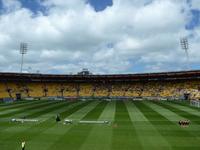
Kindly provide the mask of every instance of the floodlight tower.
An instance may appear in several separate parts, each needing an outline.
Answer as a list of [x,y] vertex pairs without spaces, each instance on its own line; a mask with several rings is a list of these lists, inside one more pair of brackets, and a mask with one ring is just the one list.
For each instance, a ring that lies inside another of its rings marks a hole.
[[188,71],[190,68],[189,55],[188,51],[189,47],[188,44],[189,46],[188,41],[188,39],[186,38],[181,38],[180,41],[181,46],[184,51],[185,51],[187,62],[187,67]]
[[24,56],[27,52],[28,48],[28,44],[26,43],[20,43],[20,54],[22,55],[21,62],[21,68],[20,70],[21,74],[23,70]]

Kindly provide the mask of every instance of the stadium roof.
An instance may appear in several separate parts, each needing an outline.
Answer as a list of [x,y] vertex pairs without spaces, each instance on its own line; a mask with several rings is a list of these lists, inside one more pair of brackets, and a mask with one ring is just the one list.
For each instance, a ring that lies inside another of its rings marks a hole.
[[100,82],[106,82],[125,81],[125,82],[132,81],[145,81],[164,80],[176,80],[181,79],[179,80],[188,79],[200,79],[200,70],[193,70],[191,71],[186,71],[170,72],[150,73],[127,74],[122,74],[94,75],[75,75],[47,74],[42,74],[14,73],[0,73],[0,80],[3,81],[11,81],[38,82],[84,82],[88,81],[93,82],[91,81]]

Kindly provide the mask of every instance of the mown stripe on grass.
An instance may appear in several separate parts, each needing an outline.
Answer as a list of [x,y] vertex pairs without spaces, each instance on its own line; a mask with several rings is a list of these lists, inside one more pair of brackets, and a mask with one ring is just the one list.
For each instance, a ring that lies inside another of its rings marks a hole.
[[28,100],[19,100],[21,101],[16,101],[9,103],[4,102],[0,103],[0,107],[8,106],[12,106],[13,104],[13,106],[19,104],[29,102]]
[[[82,125],[78,124],[80,125],[76,125],[69,129],[67,133],[59,139],[58,143],[56,143],[49,149],[54,149],[56,148],[60,150],[66,150],[64,149],[69,148],[71,150],[78,150],[83,144],[88,136],[94,125],[90,125],[86,124],[87,125]],[[104,101],[102,101],[94,107],[91,111],[87,113],[85,117],[83,117],[83,120],[97,120],[103,111],[106,106],[108,102]]]
[[18,101],[8,104],[4,106],[0,106],[0,108],[10,108],[11,106],[11,108],[16,106],[25,104],[32,103],[32,102],[35,103],[39,103],[47,101],[50,101],[48,100],[25,100],[21,101]]
[[116,104],[115,120],[113,124],[113,130],[112,141],[112,145],[111,149],[114,150],[124,150],[141,149],[142,147],[140,141],[138,138],[138,136],[131,120],[128,112],[126,106],[123,101],[117,101]]
[[[154,109],[160,113],[168,112],[168,114],[165,114],[165,117],[172,121],[176,124],[178,124],[178,121],[181,120],[185,120],[189,118],[186,118],[172,111],[171,110],[171,109],[164,108],[163,105],[159,106],[158,104],[157,106],[157,102],[152,102],[154,103],[149,103],[149,107],[150,106]],[[199,125],[194,122],[192,122],[189,127],[189,128],[184,129],[186,130],[192,135],[195,137],[196,137],[200,138],[200,125]],[[173,105],[173,103],[169,103],[172,105]],[[157,108],[160,108],[158,111]]]
[[53,111],[61,108],[65,106],[67,106],[71,103],[67,102],[64,102],[66,101],[62,102],[63,101],[57,103],[56,103],[52,106],[51,104],[51,107],[46,107],[48,108],[45,107],[44,109],[44,107],[38,111],[35,112],[30,114],[30,113],[27,115],[24,116],[27,118],[33,118],[40,117],[40,116],[45,114],[48,113],[52,112]]
[[[65,126],[61,123],[56,123],[55,120],[55,116],[51,117],[47,120],[38,125],[36,125],[30,129],[32,130],[30,131],[24,132],[23,135],[27,140],[30,146],[30,147],[34,149],[34,146],[37,150],[41,149],[43,150],[45,146],[50,145],[50,143],[49,142],[45,143],[41,142],[40,138],[44,139],[48,140],[47,141],[51,139],[51,137],[54,138],[55,136],[51,134],[46,134],[54,128],[58,129],[56,131],[62,130],[62,134],[66,130],[61,128]],[[76,102],[69,105],[70,106],[64,109],[66,110],[58,111],[57,113],[61,114],[61,118],[64,118],[68,116],[81,109],[84,107],[89,106],[87,105],[91,103],[91,101],[86,102],[76,101]],[[20,139],[17,140],[20,141]]]
[[106,106],[108,102],[107,101],[103,101],[101,102],[91,111],[84,117],[83,116],[82,120],[98,120],[99,117],[103,111]]
[[[36,111],[39,109],[37,108],[41,106],[40,104],[32,104],[32,107],[29,106],[29,105],[21,110],[19,108],[20,112],[19,110],[18,113],[14,114],[13,115],[9,113],[10,114],[6,116],[8,117],[2,118],[0,120],[0,130],[1,128],[0,132],[1,132],[6,129],[10,127],[14,126],[12,122],[9,120],[12,118],[17,118],[22,117],[26,114],[31,112]],[[41,103],[43,107],[49,106],[49,102],[47,101],[44,103],[42,100]],[[29,107],[30,109],[30,110],[28,109]],[[45,104],[46,106],[43,105]]]
[[22,103],[18,102],[15,103],[15,105],[10,105],[2,107],[0,107],[0,112],[1,112],[5,110],[14,109],[19,108],[23,106],[27,106],[25,105],[29,104],[27,105],[39,103],[41,102],[37,100],[36,102],[36,100],[30,101],[26,100],[28,101]]
[[[111,124],[104,124],[100,125],[95,125],[92,129],[89,135],[82,146],[81,146],[80,150],[110,150],[111,146],[112,136],[112,128]],[[112,102],[109,102],[100,116],[98,120],[106,120],[112,123],[114,121],[115,111],[115,101],[110,101]]]
[[154,104],[154,106],[149,102],[139,102],[141,103],[136,103],[136,105],[141,111],[148,119],[157,129],[157,130],[168,142],[170,144],[172,149],[175,149],[180,148],[187,149],[190,147],[194,147],[192,148],[196,149],[200,147],[199,143],[199,139],[195,136],[190,133],[186,130],[178,126],[175,121],[168,120],[165,116],[161,115],[165,110],[163,109],[162,111],[162,107],[159,106]]
[[0,118],[6,118],[20,113],[24,112],[28,110],[32,110],[40,108],[46,106],[51,105],[55,103],[54,101],[42,101],[41,103],[33,104],[28,104],[25,106],[20,107],[20,108],[15,111],[9,112],[4,114],[0,114]]
[[42,102],[38,101],[34,101],[34,103],[31,102],[23,104],[22,106],[16,108],[12,108],[6,109],[2,111],[0,111],[0,116],[5,114],[12,113],[13,113],[23,108],[33,105],[40,104],[48,102],[49,101],[40,101]]
[[193,115],[198,116],[200,117],[200,109],[194,109],[189,106],[184,106],[176,103],[172,103],[167,101],[162,101],[160,102],[168,105],[173,106],[173,107],[178,109],[189,113]]
[[200,116],[196,115],[194,114],[196,113],[184,111],[183,108],[179,107],[178,109],[177,106],[174,106],[178,104],[173,104],[173,105],[169,103],[165,103],[161,102],[162,103],[155,103],[158,105],[170,110],[171,111],[183,117],[188,119],[192,122],[200,125]]
[[179,105],[188,107],[197,111],[200,111],[200,108],[192,106],[191,106],[189,101],[185,101],[181,100],[180,101],[176,100],[169,100],[171,101],[166,101],[173,104],[178,104]]
[[[18,148],[17,143],[19,143],[22,139],[26,139],[26,141],[30,141],[33,138],[35,138],[40,134],[49,128],[50,128],[56,124],[55,121],[54,116],[51,117],[47,120],[39,124],[32,125],[31,127],[29,126],[25,126],[25,130],[23,130],[14,134],[13,136],[8,139],[4,140],[5,141],[11,141],[12,139],[12,145],[9,145],[10,150],[11,149],[15,149],[17,146]],[[63,110],[64,112],[68,110],[74,109],[75,106],[77,108],[80,107],[80,105],[84,105],[84,103],[82,103],[79,105],[74,105],[77,103],[67,103],[71,105],[64,105],[65,108],[67,108]],[[4,146],[6,146],[5,143]],[[62,107],[64,106],[59,106]],[[53,111],[55,111],[54,109]],[[73,107],[70,107],[71,106]]]
[[179,120],[187,119],[175,113],[170,110],[158,105],[157,105],[152,101],[146,101],[145,103],[154,110],[159,113],[166,118],[172,122],[174,122],[176,125]]
[[154,125],[152,125],[139,109],[135,106],[135,104],[136,102],[133,102],[129,101],[125,103],[128,111],[129,113],[129,115],[137,133],[137,135],[141,143],[142,147],[143,150],[156,149],[163,149],[170,148],[170,146],[169,144],[157,130]]
[[[41,108],[34,109],[32,110],[28,110],[22,113],[17,114],[9,117],[14,118],[16,118],[23,117],[23,116],[27,118],[31,116],[28,115],[37,115],[37,113],[39,112],[38,116],[39,115],[41,115],[41,114],[40,112],[49,113],[45,110],[50,110],[47,108],[51,108],[58,104],[59,106],[59,103],[56,104],[55,102],[55,105],[46,105]],[[0,129],[1,129],[0,132],[1,132],[6,129],[11,127],[16,126],[16,124],[11,122],[9,118],[6,118],[4,121],[0,122],[0,126],[1,124]],[[44,112],[45,111],[47,112]]]
[[88,105],[88,104],[92,103],[92,101],[88,101],[86,102],[82,102],[84,103],[76,107],[74,107],[69,110],[65,111],[60,114],[62,118],[65,118],[71,115],[79,110],[83,107],[87,107]]
[[[54,147],[55,143],[59,143],[59,139],[63,137],[68,131],[69,130],[74,126],[74,124],[70,125],[66,125],[58,124],[54,126],[53,127],[46,130],[39,135],[35,138],[29,142],[32,148],[33,147],[37,147],[37,150],[41,150],[54,149],[54,148],[51,147]],[[85,115],[93,109],[99,102],[95,101],[96,102],[88,101],[87,103],[88,105],[81,108],[75,112],[68,116],[64,116],[66,117],[73,120],[77,121],[82,119]],[[49,137],[48,139],[46,138],[47,136]],[[56,147],[55,148],[56,149],[57,149]],[[76,123],[75,124],[76,126]]]
[[[21,123],[9,123],[9,126],[5,127],[7,128],[1,129],[1,132],[5,133],[9,133],[3,136],[0,136],[0,138],[1,140],[6,139],[11,135],[9,134],[14,134],[9,131],[15,131],[16,127],[18,130],[16,131],[21,132],[22,132],[28,128],[29,129],[30,127],[35,125],[33,122],[32,124],[24,123],[23,127]],[[42,107],[44,108],[38,109],[36,110],[31,112],[29,111],[26,112],[30,115],[34,114],[33,115],[37,117],[37,116],[41,116],[45,114],[55,110],[59,108],[63,108],[61,107],[65,106],[63,102],[61,103],[57,103],[52,106],[53,105]],[[65,103],[68,105],[69,105],[69,103]],[[46,111],[47,110],[49,111]]]

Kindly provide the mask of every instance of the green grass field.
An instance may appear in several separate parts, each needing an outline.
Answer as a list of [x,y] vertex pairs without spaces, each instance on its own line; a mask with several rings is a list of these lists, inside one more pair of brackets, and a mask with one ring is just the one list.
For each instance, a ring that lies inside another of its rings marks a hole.
[[[26,140],[26,150],[109,150],[138,150],[142,149],[149,150],[166,150],[170,149],[179,150],[200,150],[200,109],[190,107],[187,103],[170,102],[166,101],[159,102],[147,101],[94,101],[83,101],[69,102],[65,101],[61,102],[51,101],[19,101],[19,102],[8,104],[0,103],[0,150],[21,150],[21,141]],[[113,122],[110,124],[78,124],[78,120],[107,120]],[[11,122],[12,117],[13,118],[25,117],[31,119],[39,119],[39,122],[35,123],[25,123]],[[64,125],[63,122],[55,123],[55,115],[59,113],[62,119],[71,119],[76,122],[71,125]],[[192,124],[188,127],[183,128],[178,125],[178,121],[182,119],[189,119]]]

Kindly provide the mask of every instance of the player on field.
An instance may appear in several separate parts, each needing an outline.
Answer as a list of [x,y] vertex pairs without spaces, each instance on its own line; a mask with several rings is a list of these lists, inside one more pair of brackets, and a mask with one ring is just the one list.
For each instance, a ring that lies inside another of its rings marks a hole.
[[56,122],[62,121],[61,120],[60,115],[58,113],[56,116]]
[[25,142],[24,140],[21,144],[22,148],[22,150],[25,150]]

